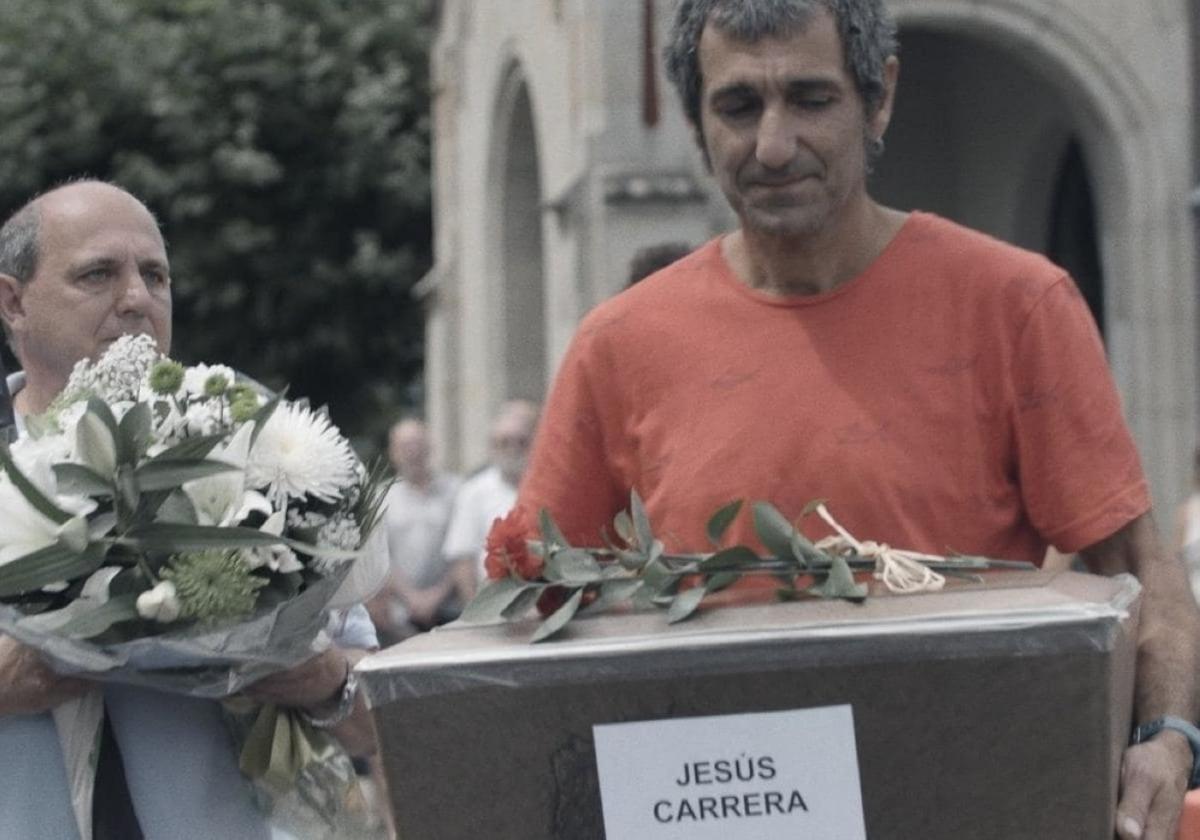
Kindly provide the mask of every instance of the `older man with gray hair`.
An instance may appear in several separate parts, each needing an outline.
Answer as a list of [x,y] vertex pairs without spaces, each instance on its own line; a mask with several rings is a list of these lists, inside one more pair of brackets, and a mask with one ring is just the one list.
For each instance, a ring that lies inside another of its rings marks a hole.
[[[891,209],[871,199],[866,183],[891,118],[899,75],[895,26],[881,0],[681,0],[667,52],[667,66],[708,167],[741,224],[588,314],[567,351],[549,399],[519,500],[527,512],[549,509],[569,540],[591,545],[636,487],[669,551],[705,551],[707,516],[733,498],[765,499],[793,518],[814,498],[831,499],[843,523],[855,534],[925,552],[957,551],[1040,563],[1049,545],[1080,554],[1093,570],[1134,573],[1144,585],[1136,700],[1141,742],[1126,749],[1116,827],[1122,838],[1172,839],[1185,788],[1199,765],[1195,678],[1199,617],[1182,570],[1160,547],[1145,480],[1094,323],[1070,276],[1044,259],[927,213]],[[753,528],[744,516],[729,533],[732,540],[754,544]]]
[[[0,228],[0,318],[23,370],[8,378],[18,432],[25,417],[45,410],[66,382],[76,361],[98,356],[121,335],[136,333],[150,334],[164,353],[170,350],[172,322],[171,278],[165,246],[154,216],[139,200],[117,186],[97,181],[80,181],[49,191],[26,204]],[[236,754],[218,702],[104,683],[105,719],[94,801],[92,837],[121,839],[152,838],[270,837],[270,829],[238,767]],[[86,681],[58,676],[29,648],[0,635],[0,750],[6,758],[0,774],[0,836],[33,840],[68,840],[77,836],[70,791],[51,709],[94,686]],[[362,606],[332,621],[338,645],[292,669],[266,678],[246,691],[260,700],[299,708],[317,724],[327,726],[354,753],[373,750],[373,731],[362,699],[353,696],[350,668],[377,640]]]

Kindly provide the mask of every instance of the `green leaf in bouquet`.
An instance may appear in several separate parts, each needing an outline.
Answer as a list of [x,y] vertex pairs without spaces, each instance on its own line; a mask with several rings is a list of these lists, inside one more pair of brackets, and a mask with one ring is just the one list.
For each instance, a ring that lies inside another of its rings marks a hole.
[[121,465],[116,472],[116,483],[117,493],[116,497],[118,517],[123,524],[133,517],[139,506],[141,495],[133,468],[127,465]]
[[89,467],[79,464],[65,462],[52,465],[60,493],[82,495],[95,498],[109,498],[113,496],[115,491],[112,481]]
[[144,456],[153,440],[153,418],[149,403],[137,403],[123,416],[118,425],[117,445],[118,463],[134,465]]
[[648,551],[654,540],[650,521],[642,500],[636,490],[631,490],[631,504],[630,511],[634,527],[636,545],[644,551]]
[[588,550],[567,548],[551,552],[545,563],[543,574],[547,580],[569,584],[586,584],[601,580],[603,575],[601,566]]
[[[75,442],[77,455],[85,465],[105,477],[112,477],[118,464],[118,449],[113,429],[104,420],[98,412],[88,409],[79,420],[75,428]],[[105,405],[100,401],[96,400],[98,404]]]
[[832,560],[828,574],[823,581],[809,588],[810,593],[825,598],[834,598],[860,602],[866,599],[868,591],[867,585],[855,582],[854,577],[849,565],[843,557],[835,555]]
[[776,558],[789,562],[802,563],[801,559],[793,552],[792,539],[795,529],[789,521],[770,502],[760,501],[753,504],[753,518],[755,531],[764,545]]
[[186,482],[205,478],[215,475],[238,470],[237,466],[214,460],[168,460],[156,459],[142,464],[134,471],[139,487],[142,492],[174,489],[180,487]]
[[707,591],[705,586],[694,586],[678,593],[671,602],[667,614],[668,623],[673,624],[688,618],[699,606]]
[[547,548],[547,553],[551,553],[557,549],[571,547],[555,521],[547,509],[542,509],[539,513],[539,526],[543,542]]
[[631,601],[642,586],[642,581],[637,578],[623,577],[603,581],[598,588],[598,595],[595,601],[583,608],[586,612],[601,612],[619,604]]
[[197,525],[199,522],[194,503],[184,492],[177,490],[166,495],[162,503],[154,515],[154,519],[159,522],[164,523],[187,525]]
[[124,594],[112,597],[92,609],[77,611],[65,624],[58,628],[58,632],[71,638],[80,639],[88,639],[99,635],[110,629],[114,624],[139,618],[136,606],[136,594]]
[[755,567],[761,563],[761,558],[752,550],[745,546],[733,546],[717,552],[702,560],[699,564],[699,571],[706,573],[741,570]]
[[566,603],[541,623],[531,638],[531,642],[535,643],[549,638],[556,634],[566,625],[579,609],[581,603],[584,590],[580,588],[575,590]]
[[459,619],[466,623],[492,623],[501,620],[505,611],[515,601],[528,589],[535,588],[540,591],[542,585],[509,577],[488,581],[465,608]]
[[102,565],[105,557],[105,548],[102,544],[94,543],[81,553],[72,551],[59,544],[49,546],[16,559],[0,567],[0,598],[14,596],[38,590],[47,585],[63,581],[69,581],[92,573]]
[[150,459],[150,462],[161,461],[174,461],[205,458],[223,439],[225,435],[217,434],[187,439],[176,445],[167,449]]
[[714,546],[719,546],[725,534],[740,512],[743,505],[743,500],[738,499],[720,508],[709,520],[706,527],[707,536]]
[[142,552],[168,552],[203,551],[213,549],[230,549],[289,544],[293,541],[252,528],[191,525],[156,522],[135,527],[118,540],[118,544]]

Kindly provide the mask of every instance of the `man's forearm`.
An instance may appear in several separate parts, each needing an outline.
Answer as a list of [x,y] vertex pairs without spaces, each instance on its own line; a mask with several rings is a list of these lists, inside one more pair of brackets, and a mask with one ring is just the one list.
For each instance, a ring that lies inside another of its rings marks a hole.
[[1106,540],[1083,551],[1083,558],[1093,570],[1105,574],[1129,572],[1135,575],[1143,586],[1139,625],[1136,702],[1138,719],[1143,722],[1169,714],[1194,721],[1198,713],[1195,676],[1200,659],[1200,616],[1183,565],[1164,551],[1152,517],[1146,513]]

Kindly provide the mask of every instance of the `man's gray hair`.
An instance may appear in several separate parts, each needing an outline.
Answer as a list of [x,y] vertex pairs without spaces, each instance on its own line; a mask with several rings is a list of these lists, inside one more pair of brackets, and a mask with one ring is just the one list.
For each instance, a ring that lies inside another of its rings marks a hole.
[[664,51],[667,75],[678,91],[687,117],[702,135],[701,100],[702,78],[699,63],[699,42],[705,26],[710,24],[735,39],[752,42],[768,37],[784,37],[803,30],[822,7],[831,13],[836,23],[845,57],[846,69],[853,79],[869,116],[881,105],[885,90],[884,68],[886,60],[897,52],[896,27],[881,0],[679,0],[670,40]]
[[0,273],[13,277],[21,283],[29,283],[37,269],[39,242],[39,213],[35,200],[27,203],[9,218],[0,228]]

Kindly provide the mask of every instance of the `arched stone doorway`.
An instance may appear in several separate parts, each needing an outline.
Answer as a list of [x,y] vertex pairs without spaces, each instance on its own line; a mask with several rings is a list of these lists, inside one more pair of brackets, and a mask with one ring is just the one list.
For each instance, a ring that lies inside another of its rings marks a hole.
[[494,358],[502,360],[502,384],[492,390],[493,405],[511,396],[541,400],[546,378],[545,300],[541,186],[539,151],[529,87],[519,65],[514,63],[505,76],[497,102],[494,143],[489,176],[489,217],[491,265],[495,267],[491,298],[495,314],[490,320],[494,332],[490,339]]
[[874,177],[873,192],[886,203],[906,209],[927,209],[1027,248],[1044,253],[1073,273],[1103,332],[1105,292],[1091,180],[1081,136],[1084,129],[1074,116],[1066,93],[1014,50],[991,42],[981,36],[939,29],[912,27],[901,31],[902,69],[897,110],[887,136],[887,152]]

